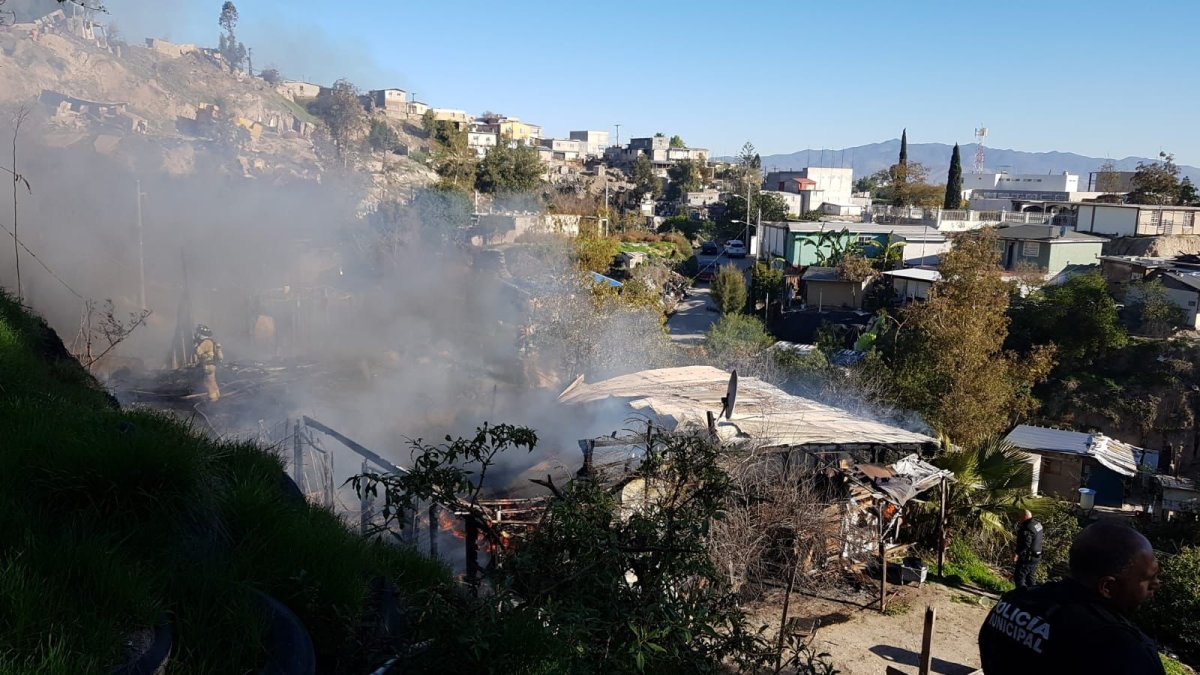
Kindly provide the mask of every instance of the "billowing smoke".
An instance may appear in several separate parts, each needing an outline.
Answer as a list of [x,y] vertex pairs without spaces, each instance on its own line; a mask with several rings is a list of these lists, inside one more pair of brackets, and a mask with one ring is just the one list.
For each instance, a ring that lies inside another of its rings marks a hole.
[[[21,133],[19,169],[32,186],[18,195],[20,238],[53,273],[53,277],[22,250],[22,289],[26,303],[47,317],[69,347],[79,330],[83,298],[112,300],[119,314],[139,310],[143,288],[150,319],[115,352],[117,365],[152,376],[169,365],[173,335],[202,322],[213,328],[229,362],[262,364],[281,381],[271,396],[233,395],[198,408],[210,416],[224,406],[238,408],[233,424],[217,429],[224,434],[307,414],[336,428],[402,465],[408,463],[408,438],[469,434],[482,421],[526,424],[540,431],[543,451],[515,459],[509,474],[531,465],[562,478],[579,465],[577,440],[587,420],[563,417],[554,404],[555,394],[580,372],[591,379],[668,362],[655,350],[667,342],[651,313],[595,313],[589,289],[570,280],[569,242],[546,240],[536,246],[512,248],[499,270],[477,262],[478,248],[453,243],[454,225],[429,212],[412,232],[387,233],[357,213],[364,185],[330,171],[320,180],[244,178],[222,145],[196,143],[188,175],[167,174],[163,163],[179,151],[170,142],[125,135],[111,154],[100,153],[90,134],[60,148],[63,134],[50,128],[44,111],[36,107]],[[518,327],[539,320],[536,355],[525,359],[518,350]],[[8,290],[17,287],[10,239],[0,250],[0,281]],[[337,457],[339,480],[358,467],[358,457],[340,451]],[[246,383],[224,376],[226,392],[237,393]],[[185,298],[191,300],[187,326],[177,311]],[[0,208],[9,213],[11,195],[0,195]]]

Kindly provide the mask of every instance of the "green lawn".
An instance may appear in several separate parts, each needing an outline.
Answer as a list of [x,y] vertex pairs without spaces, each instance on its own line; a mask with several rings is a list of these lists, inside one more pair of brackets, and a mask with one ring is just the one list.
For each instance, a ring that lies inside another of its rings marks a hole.
[[620,242],[620,252],[636,252],[645,253],[653,256],[670,257],[675,253],[676,249],[674,244],[670,242]]

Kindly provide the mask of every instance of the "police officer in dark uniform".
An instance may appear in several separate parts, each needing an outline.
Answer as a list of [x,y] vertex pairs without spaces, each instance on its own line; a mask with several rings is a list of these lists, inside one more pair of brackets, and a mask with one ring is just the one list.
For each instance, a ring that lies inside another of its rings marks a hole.
[[1159,588],[1158,565],[1151,545],[1142,534],[1119,522],[1101,522],[1087,528],[1070,547],[1070,578],[1033,587],[1021,588],[1006,593],[991,611],[978,634],[983,673],[987,675],[1035,675],[1043,673],[1086,673],[1090,675],[1164,675],[1156,645],[1128,620],[1130,615]]
[[1035,573],[1041,558],[1044,529],[1042,524],[1033,517],[1030,511],[1024,509],[1017,533],[1017,543],[1015,556],[1014,581],[1017,588],[1024,588],[1035,585]]

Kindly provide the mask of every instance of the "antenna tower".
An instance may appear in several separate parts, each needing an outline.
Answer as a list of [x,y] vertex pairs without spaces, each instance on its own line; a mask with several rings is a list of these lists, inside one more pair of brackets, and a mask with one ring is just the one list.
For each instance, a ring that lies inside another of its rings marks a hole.
[[982,126],[975,129],[976,147],[973,169],[973,173],[982,173],[984,168],[985,156],[985,147],[984,142],[988,134],[988,129]]

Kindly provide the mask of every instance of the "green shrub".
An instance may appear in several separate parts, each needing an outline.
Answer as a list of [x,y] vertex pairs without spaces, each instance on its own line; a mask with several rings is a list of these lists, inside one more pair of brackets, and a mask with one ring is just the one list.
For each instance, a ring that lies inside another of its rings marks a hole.
[[744,276],[742,272],[733,264],[721,266],[711,286],[711,296],[723,315],[728,315],[742,312],[745,308],[748,294]]
[[1194,675],[1194,671],[1176,660],[1164,654],[1160,654],[1160,660],[1163,666],[1166,675]]
[[724,362],[734,362],[752,357],[771,345],[773,339],[766,330],[762,322],[757,318],[741,314],[727,314],[712,326],[706,336],[706,345],[716,358]]
[[1027,506],[1044,527],[1042,558],[1036,573],[1036,579],[1039,583],[1064,577],[1069,571],[1068,567],[1070,546],[1082,530],[1077,512],[1077,508],[1074,503],[1059,499],[1048,498],[1029,502]]
[[1161,588],[1157,591],[1151,601],[1144,606],[1139,616],[1139,622],[1158,639],[1176,648],[1185,661],[1194,662],[1200,660],[1200,547],[1186,547],[1178,553],[1162,559],[1160,573]]
[[947,559],[943,580],[952,585],[969,584],[996,593],[1002,593],[1014,588],[1014,584],[1003,577],[979,558],[973,549],[963,540],[959,539],[952,542],[947,550]]
[[[249,589],[261,589],[290,607],[309,628],[322,672],[367,672],[396,649],[368,619],[368,587],[373,578],[384,577],[414,606],[442,605],[452,627],[474,620],[470,605],[453,597],[449,572],[412,551],[385,547],[355,535],[330,511],[292,501],[284,491],[280,460],[252,445],[213,442],[164,414],[118,409],[40,320],[0,293],[0,672],[105,673],[120,662],[128,635],[170,617],[174,639],[172,673],[251,672],[262,666],[262,620]],[[415,642],[441,630],[427,620],[408,631]]]

